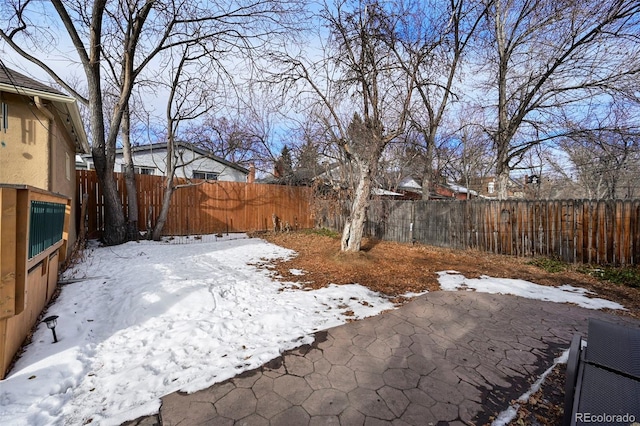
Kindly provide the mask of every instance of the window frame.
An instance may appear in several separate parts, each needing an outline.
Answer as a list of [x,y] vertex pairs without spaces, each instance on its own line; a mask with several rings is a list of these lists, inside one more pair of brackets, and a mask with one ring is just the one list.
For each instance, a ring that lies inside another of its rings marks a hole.
[[[216,172],[211,171],[193,170],[192,173],[192,179],[196,179],[207,180],[215,181],[219,180],[219,178],[220,174]],[[198,174],[203,176],[204,177],[200,177],[196,175]]]

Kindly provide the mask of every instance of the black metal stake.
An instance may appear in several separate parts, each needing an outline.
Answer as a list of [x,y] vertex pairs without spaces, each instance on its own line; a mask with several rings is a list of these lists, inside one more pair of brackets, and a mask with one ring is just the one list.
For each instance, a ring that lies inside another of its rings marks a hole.
[[57,315],[53,315],[46,318],[42,321],[46,323],[47,327],[52,330],[54,340],[53,344],[58,342],[55,330],[55,328],[57,324],[57,320],[58,316]]

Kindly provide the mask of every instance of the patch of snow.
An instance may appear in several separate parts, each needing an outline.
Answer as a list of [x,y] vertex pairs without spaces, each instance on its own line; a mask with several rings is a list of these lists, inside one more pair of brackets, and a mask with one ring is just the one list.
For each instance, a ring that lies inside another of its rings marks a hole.
[[400,297],[409,298],[414,298],[428,293],[428,290],[426,290],[422,292],[408,292],[401,295],[400,296]]
[[496,278],[485,276],[478,278],[467,278],[458,272],[449,270],[438,272],[440,286],[443,290],[450,291],[463,290],[476,291],[494,294],[508,294],[533,299],[562,303],[573,303],[579,306],[590,309],[600,309],[604,308],[626,310],[623,306],[618,303],[599,298],[587,297],[587,294],[596,294],[585,289],[565,285],[558,287],[543,286],[523,280],[516,279]]
[[372,194],[378,196],[401,196],[404,194],[402,194],[388,190],[379,188],[373,188],[371,191]]
[[566,349],[560,356],[555,359],[553,364],[533,383],[529,390],[520,396],[516,402],[500,413],[492,423],[492,426],[507,426],[516,416],[521,403],[527,402],[531,395],[537,392],[546,378],[558,364],[566,364],[569,356],[569,349]]
[[415,189],[420,189],[421,191],[422,187],[421,184],[417,182],[414,178],[408,177],[406,177],[400,181],[399,186],[398,184],[399,187]]
[[303,270],[297,269],[289,269],[289,271],[292,275],[297,276],[302,276],[306,274],[307,273]]
[[459,193],[463,193],[464,194],[468,193],[475,196],[479,194],[478,193],[463,186],[457,184],[452,181],[448,181],[447,184],[451,189]]

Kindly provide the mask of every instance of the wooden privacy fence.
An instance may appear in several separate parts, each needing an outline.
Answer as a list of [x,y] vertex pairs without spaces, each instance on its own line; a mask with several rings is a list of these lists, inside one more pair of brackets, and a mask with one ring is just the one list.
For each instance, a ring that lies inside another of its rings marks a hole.
[[[194,181],[200,184],[177,189],[172,196],[168,218],[163,231],[163,235],[192,235],[233,232],[242,232],[273,229],[272,215],[276,215],[282,224],[288,223],[292,229],[312,228],[314,224],[310,203],[312,193],[310,188],[273,185],[217,181],[213,182]],[[147,230],[155,225],[157,216],[160,212],[163,195],[163,176],[136,175],[139,214],[138,223],[140,230]],[[86,208],[87,214],[87,230],[89,238],[99,237],[104,225],[104,202],[95,171],[77,171],[77,177],[80,200],[85,193],[89,195]],[[122,203],[126,212],[127,206],[126,190],[123,173],[114,173]],[[177,179],[181,184],[184,180]]]
[[[501,254],[524,256],[542,255],[561,259],[570,262],[625,265],[634,265],[640,263],[640,200],[611,200],[607,201],[577,200],[498,201],[490,200],[444,201],[409,201],[373,200],[369,209],[365,229],[367,235],[386,240],[402,242],[416,242],[437,246],[463,249],[470,248]],[[346,210],[323,204],[316,213],[320,224],[340,231],[346,217]]]

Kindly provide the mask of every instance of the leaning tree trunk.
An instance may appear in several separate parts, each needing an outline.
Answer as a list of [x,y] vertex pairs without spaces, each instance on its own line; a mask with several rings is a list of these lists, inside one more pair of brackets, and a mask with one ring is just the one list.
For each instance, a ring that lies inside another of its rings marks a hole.
[[366,217],[366,213],[369,203],[371,189],[372,173],[372,167],[368,164],[359,164],[359,178],[357,187],[355,192],[350,214],[344,226],[341,243],[341,250],[344,252],[357,252],[360,250],[364,231],[364,226]]
[[[164,181],[164,191],[161,209],[151,235],[154,241],[158,241],[162,238],[163,229],[169,213],[171,199],[176,187],[174,180],[176,169],[176,160],[174,157],[175,153],[174,149],[175,145],[172,132],[168,137],[167,146],[166,169],[166,175]],[[174,128],[170,117],[168,120],[169,125],[168,128]]]
[[155,241],[159,241],[162,236],[163,229],[167,219],[171,201],[172,195],[175,189],[173,181],[173,173],[165,178],[165,188],[164,190],[162,206],[155,225],[152,232],[152,239]]

